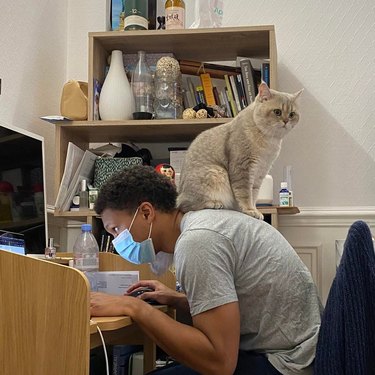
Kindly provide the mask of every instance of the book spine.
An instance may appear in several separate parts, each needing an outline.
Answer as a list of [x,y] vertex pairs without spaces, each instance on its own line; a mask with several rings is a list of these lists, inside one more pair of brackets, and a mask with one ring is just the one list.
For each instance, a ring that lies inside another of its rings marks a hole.
[[247,103],[250,104],[255,100],[255,85],[253,71],[252,65],[250,59],[241,59],[240,62],[241,72],[243,84],[244,86]]
[[226,85],[228,100],[230,104],[232,112],[233,117],[237,115],[238,113],[237,108],[233,95],[229,79],[228,75],[225,75],[224,77]]
[[236,81],[237,89],[239,96],[241,107],[242,109],[246,108],[248,104],[246,98],[244,91],[241,74],[237,74],[236,77]]
[[197,103],[199,104],[201,103],[206,104],[205,101],[204,93],[203,88],[201,85],[197,85],[199,86],[196,86],[196,91]]
[[216,86],[214,86],[213,89],[213,93],[215,100],[216,104],[219,105],[219,106],[224,104],[220,99],[219,91],[218,90]]
[[217,104],[213,93],[213,88],[210,74],[209,73],[205,73],[200,75],[201,83],[203,88],[205,100],[206,105],[211,106],[213,106]]
[[270,67],[269,62],[263,62],[261,66],[261,78],[269,87],[270,85]]
[[194,85],[191,78],[189,77],[188,76],[187,81],[188,89],[190,93],[189,97],[190,96],[193,102],[193,105],[190,107],[194,107],[198,104],[196,96],[196,92],[194,86]]
[[236,81],[235,76],[231,75],[230,77],[229,75],[230,83],[231,85],[234,98],[237,108],[238,112],[240,112],[242,110],[240,101],[239,96],[237,89]]
[[226,110],[227,117],[233,117],[230,104],[229,103],[228,96],[227,98],[226,88],[223,88],[219,93],[221,101],[224,105]]

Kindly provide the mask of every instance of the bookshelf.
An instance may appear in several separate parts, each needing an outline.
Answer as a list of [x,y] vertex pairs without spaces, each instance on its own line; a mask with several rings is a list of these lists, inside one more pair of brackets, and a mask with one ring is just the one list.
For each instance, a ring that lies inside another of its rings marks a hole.
[[[56,166],[55,183],[56,195],[62,178],[69,140],[82,149],[88,149],[91,142],[149,142],[153,143],[168,142],[190,142],[202,131],[231,120],[230,119],[158,120],[100,121],[93,121],[93,83],[96,78],[100,83],[104,81],[107,59],[113,49],[118,49],[128,54],[136,54],[139,50],[143,50],[147,53],[165,53],[172,52],[177,60],[190,60],[210,62],[221,61],[235,61],[238,56],[269,60],[270,66],[270,87],[276,89],[277,77],[277,52],[274,26],[270,25],[261,26],[229,27],[213,29],[155,30],[104,32],[91,32],[88,36],[89,42],[88,73],[89,95],[88,121],[56,122]],[[79,213],[67,212],[55,212],[55,216],[83,220],[95,225],[95,214],[88,211]]]

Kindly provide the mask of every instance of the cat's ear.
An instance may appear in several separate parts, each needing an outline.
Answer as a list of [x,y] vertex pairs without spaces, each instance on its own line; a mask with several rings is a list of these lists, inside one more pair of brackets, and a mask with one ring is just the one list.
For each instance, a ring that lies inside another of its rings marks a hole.
[[271,99],[272,95],[268,86],[264,81],[262,81],[258,88],[258,98],[260,102],[266,101],[270,99]]
[[297,92],[293,94],[293,101],[294,101],[299,98],[302,94],[304,90],[303,88]]

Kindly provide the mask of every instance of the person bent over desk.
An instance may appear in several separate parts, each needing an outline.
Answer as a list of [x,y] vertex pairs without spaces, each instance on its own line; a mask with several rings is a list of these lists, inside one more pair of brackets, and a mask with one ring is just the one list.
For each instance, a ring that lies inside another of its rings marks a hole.
[[[154,371],[160,374],[242,374],[263,375],[267,374],[300,375],[312,374],[313,364],[321,319],[322,307],[311,275],[294,250],[282,235],[269,224],[236,211],[208,209],[183,214],[176,207],[176,191],[169,179],[148,166],[134,166],[115,175],[101,188],[95,207],[96,212],[101,215],[105,229],[116,238],[113,242],[116,250],[122,257],[134,263],[149,263],[155,272],[161,273],[167,270],[174,258],[176,277],[185,293],[180,293],[152,280],[143,280],[130,287],[128,294],[144,286],[154,290],[141,294],[138,298],[95,293],[91,293],[91,312],[92,316],[129,315],[157,345],[178,362],[171,367]],[[146,303],[147,299],[189,311],[192,318],[192,325],[187,325],[175,320]]]

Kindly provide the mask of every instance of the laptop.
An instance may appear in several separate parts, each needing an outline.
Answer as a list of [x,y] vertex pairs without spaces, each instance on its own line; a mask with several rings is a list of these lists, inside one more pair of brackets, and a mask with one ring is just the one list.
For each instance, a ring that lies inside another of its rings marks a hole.
[[20,233],[17,233],[8,231],[0,230],[0,249],[12,252],[23,255],[25,255],[25,242],[24,235]]

